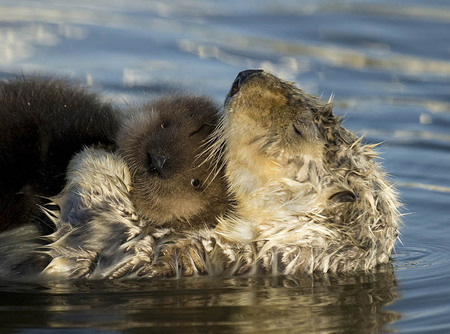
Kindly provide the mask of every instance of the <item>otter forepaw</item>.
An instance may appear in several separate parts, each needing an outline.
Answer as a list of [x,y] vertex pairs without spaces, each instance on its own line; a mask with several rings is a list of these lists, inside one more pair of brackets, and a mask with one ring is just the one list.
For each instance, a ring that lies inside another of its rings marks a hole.
[[105,278],[116,279],[132,275],[137,273],[139,275],[140,271],[144,271],[150,267],[152,263],[153,252],[154,244],[154,240],[152,236],[148,235],[138,240],[133,240],[124,245],[126,252],[131,255],[126,259],[130,259],[126,262],[122,262],[108,274]]
[[97,266],[98,260],[98,254],[93,251],[84,251],[82,256],[59,256],[53,259],[50,263],[44,270],[42,273],[44,275],[57,276],[61,276],[66,277],[72,279],[79,279],[88,278]]
[[114,279],[123,278],[132,275],[136,272],[138,276],[141,271],[148,269],[151,265],[151,258],[146,254],[137,254],[131,258],[128,262],[121,264],[105,277],[109,279]]
[[311,251],[305,248],[297,247],[287,247],[284,251],[273,255],[278,257],[277,263],[278,263],[277,269],[284,274],[293,274],[301,272],[307,272],[309,263],[308,259],[311,255]]
[[167,244],[160,250],[160,254],[155,263],[148,270],[142,270],[139,275],[144,276],[157,277],[190,276],[206,273],[205,252],[202,243],[195,240],[182,240],[172,244]]
[[238,260],[236,261],[234,274],[237,275],[242,275],[250,273],[255,264],[255,254],[252,246],[250,245],[246,245],[240,250],[240,254]]

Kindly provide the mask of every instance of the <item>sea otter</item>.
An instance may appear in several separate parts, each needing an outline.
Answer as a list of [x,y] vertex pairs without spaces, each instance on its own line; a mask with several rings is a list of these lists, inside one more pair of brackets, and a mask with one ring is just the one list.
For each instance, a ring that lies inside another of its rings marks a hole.
[[67,186],[54,200],[61,210],[48,212],[57,226],[56,232],[48,237],[52,242],[41,250],[53,259],[42,273],[42,277],[61,277],[99,279],[104,278],[132,277],[146,271],[155,255],[153,251],[160,239],[168,240],[185,231],[195,231],[207,227],[213,228],[216,222],[215,217],[223,213],[229,206],[225,182],[219,169],[212,175],[214,161],[205,161],[199,155],[207,144],[206,140],[217,124],[218,111],[208,98],[185,95],[171,95],[145,105],[141,110],[130,112],[131,119],[122,126],[117,140],[118,150],[112,153],[99,149],[87,148],[75,156],[70,162],[67,173]]
[[398,202],[396,192],[375,160],[377,155],[373,150],[374,145],[363,145],[362,141],[343,127],[339,118],[333,115],[331,102],[325,103],[289,83],[261,70],[247,70],[238,74],[225,101],[223,117],[213,135],[214,143],[207,150],[215,157],[217,152],[222,155],[230,194],[235,203],[234,208],[220,219],[216,228],[187,236],[166,244],[160,243],[160,256],[148,271],[148,276],[192,275],[196,273],[213,275],[246,274],[260,272],[278,274],[311,273],[315,272],[336,273],[367,271],[389,261],[398,233],[399,219]]
[[76,85],[63,80],[39,77],[25,77],[0,83],[0,231],[29,223],[36,224],[44,234],[53,231],[51,224],[42,213],[39,206],[46,203],[45,197],[54,196],[62,190],[65,180],[65,173],[68,163],[72,156],[86,145],[102,145],[106,147],[113,145],[120,121],[118,113],[108,104],[100,101],[99,97]]

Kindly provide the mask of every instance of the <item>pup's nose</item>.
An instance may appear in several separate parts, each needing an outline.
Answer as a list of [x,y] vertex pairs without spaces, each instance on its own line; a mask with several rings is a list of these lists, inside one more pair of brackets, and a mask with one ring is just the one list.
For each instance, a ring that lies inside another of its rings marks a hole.
[[158,154],[153,154],[149,152],[148,155],[150,159],[150,170],[152,170],[156,171],[160,174],[162,174],[163,168],[165,163],[167,159],[166,156]]

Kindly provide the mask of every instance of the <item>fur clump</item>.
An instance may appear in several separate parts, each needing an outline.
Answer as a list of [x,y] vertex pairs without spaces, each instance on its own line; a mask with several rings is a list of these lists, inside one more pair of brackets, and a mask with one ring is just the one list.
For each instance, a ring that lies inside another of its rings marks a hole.
[[[136,242],[139,238],[141,247],[146,236],[142,231],[142,227],[146,224],[140,220],[129,195],[132,186],[130,174],[127,166],[117,153],[111,153],[100,149],[86,148],[72,159],[69,165],[67,173],[67,184],[59,196],[53,199],[61,210],[47,212],[56,225],[56,232],[46,238],[52,242],[42,248],[43,252],[51,257],[51,261],[40,276],[47,277],[69,277],[76,278],[81,277],[102,278],[107,276],[112,269],[129,259],[126,255],[130,240]],[[151,253],[152,245],[152,239],[145,239],[149,241],[147,250]]]
[[167,245],[164,255],[154,264],[152,276],[203,273],[215,275],[263,272],[278,274],[311,273],[315,272],[338,273],[367,271],[389,261],[397,237],[400,218],[396,192],[375,160],[374,145],[363,145],[361,141],[343,127],[340,120],[332,114],[331,102],[325,103],[294,86],[260,70],[250,70],[239,73],[225,101],[225,113],[212,137],[213,143],[208,150],[212,157],[221,156],[226,167],[225,175],[236,207],[220,219],[216,228]]
[[212,167],[209,162],[201,163],[197,156],[217,123],[217,110],[207,98],[177,95],[166,97],[146,105],[140,110],[133,112],[129,121],[124,124],[118,137],[118,152],[111,153],[100,149],[86,148],[71,160],[67,173],[67,186],[54,200],[61,210],[55,211],[47,210],[57,227],[55,232],[47,238],[52,242],[42,249],[52,260],[40,276],[52,278],[83,278],[96,279],[125,277],[129,278],[145,274],[158,252],[160,240],[167,242],[176,238],[177,233],[215,226],[215,217],[223,213],[229,206],[225,182],[221,176],[222,172],[215,178],[210,177]]
[[27,224],[36,224],[46,234],[54,229],[38,207],[46,203],[45,197],[54,196],[62,190],[65,182],[65,173],[68,163],[72,156],[86,145],[99,145],[108,146],[113,144],[119,125],[119,116],[111,106],[100,101],[99,97],[78,86],[62,80],[38,77],[26,77],[0,83],[0,168],[2,172],[0,176],[0,231]]
[[35,251],[47,243],[45,239],[40,238],[42,233],[35,224],[26,224],[0,233],[0,279],[28,281],[33,282],[38,281],[39,274],[52,259],[46,254]]

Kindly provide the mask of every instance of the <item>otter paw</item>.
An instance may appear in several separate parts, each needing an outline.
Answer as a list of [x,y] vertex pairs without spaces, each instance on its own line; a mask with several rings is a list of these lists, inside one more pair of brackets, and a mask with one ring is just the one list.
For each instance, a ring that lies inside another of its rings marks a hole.
[[299,247],[288,247],[282,252],[273,255],[278,257],[277,261],[278,265],[278,272],[285,274],[293,274],[301,272],[307,272],[309,263],[308,259],[311,255],[311,251],[307,249]]
[[252,246],[250,245],[245,245],[240,251],[239,257],[235,265],[235,275],[242,275],[250,273],[250,272],[256,263],[255,257],[255,253]]
[[123,245],[125,247],[125,251],[130,255],[127,257],[128,261],[120,263],[117,267],[112,270],[105,278],[114,279],[123,278],[123,277],[132,275],[140,272],[146,268],[150,267],[152,261],[154,244],[154,240],[152,236],[148,235],[138,240],[132,240]]
[[[98,261],[98,253],[93,251],[87,251],[83,251],[83,256],[61,256],[55,257],[45,269],[42,273],[45,276],[62,276],[71,279],[83,279],[88,278],[95,269],[97,265]],[[77,253],[80,253],[79,249]]]
[[196,240],[181,240],[175,243],[164,245],[160,251],[160,254],[155,263],[148,270],[142,270],[139,274],[142,276],[158,277],[189,276],[206,273],[205,254],[205,250],[201,242]]
[[127,263],[123,263],[118,266],[112,271],[104,277],[110,279],[114,279],[123,278],[135,274],[139,275],[140,272],[151,266],[151,258],[146,254],[137,254],[131,258]]

